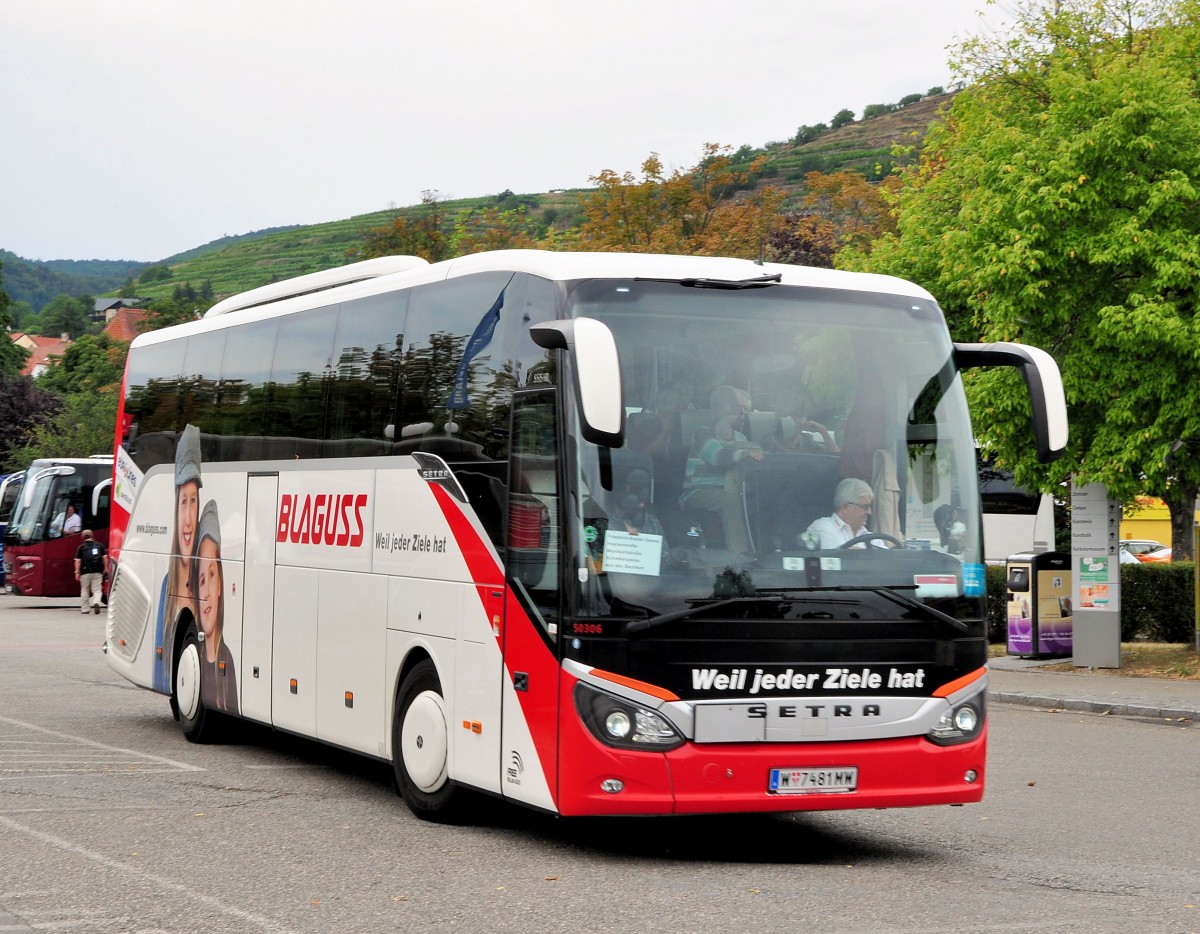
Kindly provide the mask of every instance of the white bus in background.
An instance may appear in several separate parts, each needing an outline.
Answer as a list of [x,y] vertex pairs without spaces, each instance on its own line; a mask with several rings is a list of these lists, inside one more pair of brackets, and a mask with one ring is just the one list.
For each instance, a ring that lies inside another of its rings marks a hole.
[[984,558],[987,564],[1003,565],[1011,555],[1026,553],[1038,553],[1055,550],[1055,525],[1053,497],[1048,494],[1039,494],[1014,484],[1012,472],[997,467],[980,457],[979,465],[981,502],[983,514]]

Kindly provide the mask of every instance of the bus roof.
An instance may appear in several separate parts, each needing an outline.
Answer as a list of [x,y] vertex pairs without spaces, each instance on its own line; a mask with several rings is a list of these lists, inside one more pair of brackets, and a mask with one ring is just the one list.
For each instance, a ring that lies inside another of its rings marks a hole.
[[608,252],[560,252],[536,250],[501,250],[478,253],[431,264],[418,257],[402,256],[384,257],[277,282],[227,298],[210,308],[202,320],[139,335],[133,345],[140,346],[219,326],[213,319],[240,312],[238,320],[294,311],[436,281],[485,272],[526,273],[553,281],[636,278],[666,280],[699,279],[741,281],[777,275],[781,285],[883,293],[933,302],[933,296],[915,283],[892,276],[771,263],[761,264],[750,260],[724,257]]

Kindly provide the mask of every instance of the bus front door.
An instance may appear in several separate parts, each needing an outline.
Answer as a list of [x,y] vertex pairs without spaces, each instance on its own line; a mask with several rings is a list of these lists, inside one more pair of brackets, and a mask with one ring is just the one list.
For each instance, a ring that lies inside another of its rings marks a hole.
[[557,750],[560,674],[556,648],[559,635],[560,494],[556,391],[539,390],[514,394],[506,550],[507,589],[503,644],[506,677],[501,758],[501,782],[504,796],[553,811],[558,776]]

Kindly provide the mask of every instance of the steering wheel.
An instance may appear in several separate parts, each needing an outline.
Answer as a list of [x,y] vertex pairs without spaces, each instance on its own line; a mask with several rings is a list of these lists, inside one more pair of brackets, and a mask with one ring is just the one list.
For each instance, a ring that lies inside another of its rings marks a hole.
[[881,540],[890,543],[891,547],[902,548],[903,544],[900,540],[888,534],[879,532],[869,532],[857,536],[840,545],[839,548],[844,549],[850,548],[857,544],[869,542],[875,540]]

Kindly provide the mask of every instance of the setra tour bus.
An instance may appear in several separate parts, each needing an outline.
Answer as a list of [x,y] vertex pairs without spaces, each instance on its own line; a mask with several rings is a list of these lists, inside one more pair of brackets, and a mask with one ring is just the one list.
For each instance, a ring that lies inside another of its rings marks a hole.
[[[978,472],[960,369],[995,365],[1020,367],[1030,390],[1037,452],[1048,461],[1066,445],[1065,405],[1058,368],[1045,352],[1014,344],[953,344],[936,301],[918,286],[893,278],[719,258],[498,251],[436,263],[396,256],[279,282],[220,302],[200,320],[138,336],[129,352],[117,443],[113,584],[107,627],[108,660],[128,680],[166,694],[187,738],[202,742],[233,715],[391,763],[404,801],[423,819],[450,820],[473,791],[566,816],[772,811],[954,804],[981,800],[985,782],[987,641]],[[953,550],[938,538],[945,506],[966,527]]]
[[97,541],[107,544],[109,537],[110,507],[113,479],[113,455],[106,454],[80,458],[43,458],[34,460],[15,484],[18,490],[4,535],[5,586],[10,592],[27,596],[50,597],[77,595],[80,585],[74,574],[74,562],[83,529],[91,529]]

